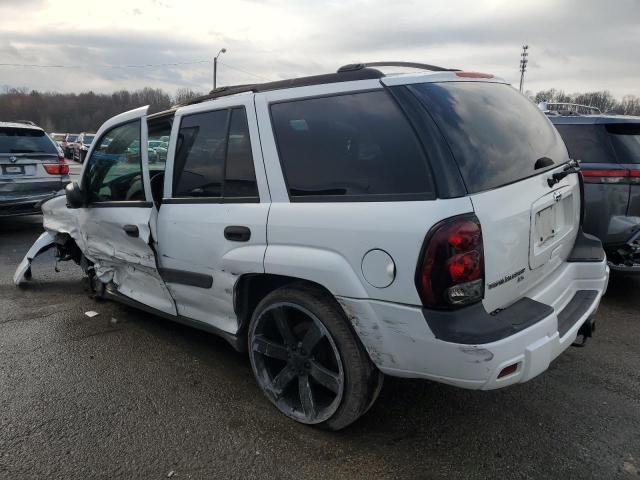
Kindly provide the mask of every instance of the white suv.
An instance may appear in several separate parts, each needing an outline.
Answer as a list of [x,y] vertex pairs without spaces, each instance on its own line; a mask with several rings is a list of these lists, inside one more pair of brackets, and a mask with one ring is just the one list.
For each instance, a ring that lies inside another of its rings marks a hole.
[[[238,350],[248,350],[258,385],[279,411],[300,422],[340,430],[365,413],[375,400],[385,375],[428,379],[470,389],[494,389],[529,380],[539,374],[580,335],[586,339],[593,329],[592,317],[608,284],[608,267],[599,241],[581,232],[581,179],[559,135],[542,112],[507,83],[490,75],[396,62],[386,65],[424,68],[417,74],[383,75],[376,64],[349,65],[332,74],[217,90],[185,106],[147,117],[145,107],[116,116],[103,124],[89,152],[80,183],[68,186],[66,195],[43,204],[45,233],[37,240],[15,273],[17,285],[29,278],[31,260],[43,249],[56,245],[59,258],[76,260],[89,276],[96,293],[223,336]],[[167,160],[149,164],[148,142],[170,135]]]

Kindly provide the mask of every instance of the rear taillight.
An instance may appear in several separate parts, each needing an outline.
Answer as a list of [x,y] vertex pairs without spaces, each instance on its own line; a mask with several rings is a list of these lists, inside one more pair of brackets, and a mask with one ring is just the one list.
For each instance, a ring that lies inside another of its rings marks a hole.
[[427,236],[416,274],[416,285],[424,307],[451,308],[470,304],[482,300],[484,291],[484,262],[481,226],[476,216],[472,214],[449,218],[434,226]]
[[70,170],[68,165],[63,157],[59,157],[57,164],[44,164],[43,166],[45,170],[48,174],[55,175],[68,175]]
[[632,183],[640,183],[640,171],[636,170],[616,169],[586,169],[582,168],[581,173],[585,183],[621,183],[625,184]]

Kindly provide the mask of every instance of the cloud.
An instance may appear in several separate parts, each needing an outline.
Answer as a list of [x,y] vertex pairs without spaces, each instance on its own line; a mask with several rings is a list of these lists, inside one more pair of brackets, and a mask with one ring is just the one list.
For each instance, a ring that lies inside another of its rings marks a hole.
[[223,84],[251,82],[330,72],[346,62],[385,60],[410,60],[495,73],[516,84],[519,79],[518,64],[521,44],[529,43],[530,61],[526,79],[526,89],[562,88],[568,91],[608,89],[618,96],[628,93],[640,94],[637,85],[640,69],[633,52],[640,50],[640,2],[633,0],[606,2],[594,0],[522,0],[515,2],[504,0],[469,1],[457,0],[398,0],[391,2],[360,0],[313,2],[302,0],[239,0],[235,2],[205,1],[189,3],[189,8],[169,0],[139,0],[132,11],[128,0],[111,0],[110,9],[102,9],[98,16],[88,8],[86,21],[71,21],[66,13],[81,10],[86,3],[61,0],[61,5],[39,0],[0,0],[0,10],[25,17],[18,28],[9,13],[0,17],[0,55],[8,62],[70,65],[69,69],[36,69],[0,67],[3,83],[48,90],[74,91],[90,88],[101,91],[150,86],[174,90],[183,86],[203,91],[211,87],[211,63],[198,63],[141,68],[104,67],[108,65],[169,64],[211,60],[219,48],[226,47],[228,51],[220,57],[219,82]]

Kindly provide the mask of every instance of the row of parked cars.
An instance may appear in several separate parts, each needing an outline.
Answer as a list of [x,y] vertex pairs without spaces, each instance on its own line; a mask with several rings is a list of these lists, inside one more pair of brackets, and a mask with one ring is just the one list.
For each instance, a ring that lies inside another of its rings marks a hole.
[[[65,158],[71,159],[83,164],[88,151],[95,137],[95,133],[83,133],[78,134],[64,133],[51,133],[50,136],[59,146],[62,150]],[[166,160],[169,136],[148,141],[149,162],[153,163]],[[134,155],[139,152],[140,147],[139,143],[130,146],[128,154]]]
[[83,163],[90,146],[95,137],[95,133],[87,133],[83,132],[79,134],[65,133],[51,133],[50,136],[59,146],[62,150],[65,158],[71,159],[80,163]]
[[[222,336],[237,350],[248,352],[258,386],[278,410],[296,421],[336,430],[349,425],[371,408],[386,375],[427,379],[469,389],[495,389],[526,381],[545,371],[552,360],[580,338],[582,345],[594,332],[593,316],[607,287],[610,269],[600,240],[611,254],[610,265],[640,268],[636,252],[640,118],[573,116],[556,129],[543,112],[504,81],[492,75],[403,62],[345,65],[336,73],[277,82],[224,88],[184,105],[148,116],[146,106],[111,118],[100,128],[89,151],[81,180],[66,186],[66,194],[42,204],[45,231],[18,266],[13,281],[21,286],[30,280],[32,259],[52,246],[61,260],[74,260],[85,271],[96,297],[110,298]],[[152,142],[167,140],[166,161],[152,164]],[[386,76],[379,67],[412,66],[421,72]],[[569,125],[577,129],[578,141],[561,139]],[[604,142],[597,155],[578,149]]]

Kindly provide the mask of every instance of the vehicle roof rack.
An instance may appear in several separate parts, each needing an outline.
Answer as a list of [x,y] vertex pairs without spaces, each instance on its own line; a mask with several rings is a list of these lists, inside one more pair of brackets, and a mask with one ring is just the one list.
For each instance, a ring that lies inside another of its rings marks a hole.
[[600,109],[596,107],[574,103],[566,102],[547,102],[543,101],[538,104],[538,106],[542,111],[548,115],[569,116],[594,115],[601,115],[602,113]]
[[221,87],[211,91],[209,94],[194,99],[182,105],[188,105],[195,104],[222,97],[247,92],[262,92],[290,88],[351,81],[382,78],[385,74],[375,69],[365,68],[363,69],[302,77],[271,82]]
[[453,69],[413,62],[387,61],[378,62],[362,63],[345,65],[339,68],[336,73],[316,75],[263,83],[249,84],[221,87],[211,91],[206,95],[191,100],[179,106],[196,104],[222,97],[247,92],[259,92],[298,87],[361,80],[382,78],[386,75],[379,70],[371,67],[385,67],[389,66],[413,68],[431,71],[460,71],[457,69]]
[[412,68],[431,71],[459,71],[459,69],[454,69],[414,62],[390,61],[381,61],[379,62],[374,62],[350,64],[342,66],[338,69],[338,73],[350,71],[355,71],[373,67],[401,67]]

